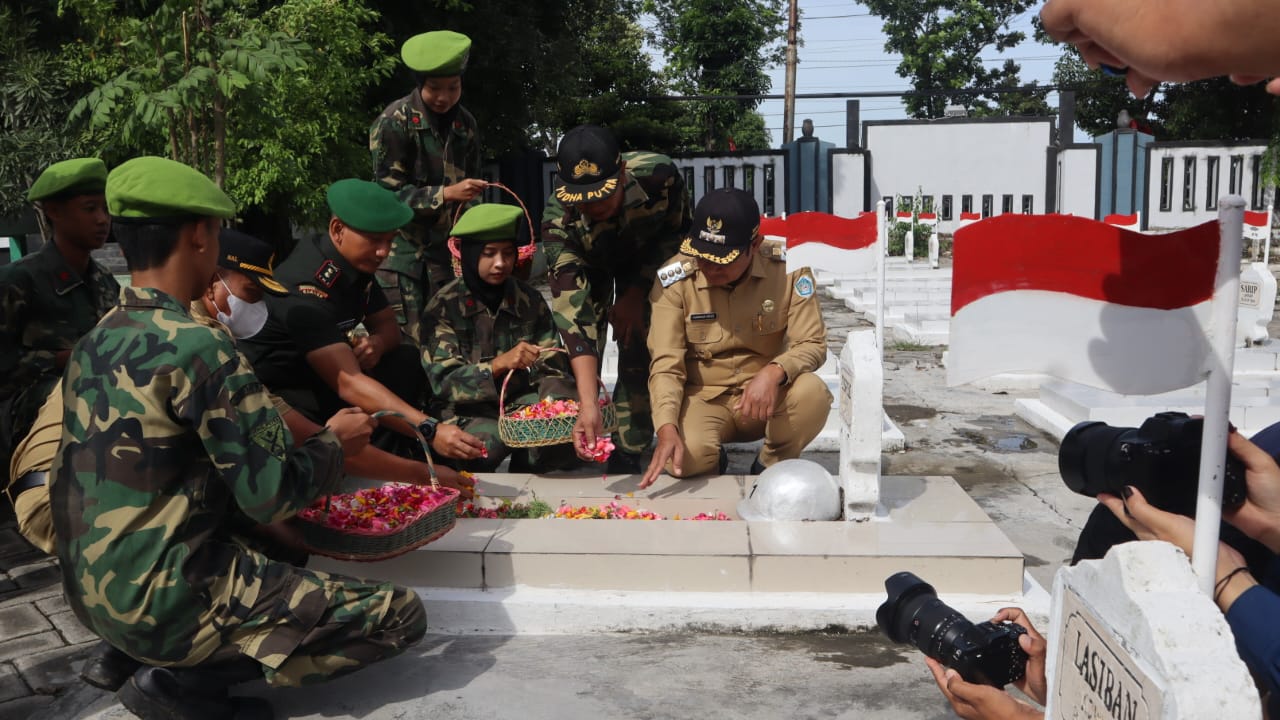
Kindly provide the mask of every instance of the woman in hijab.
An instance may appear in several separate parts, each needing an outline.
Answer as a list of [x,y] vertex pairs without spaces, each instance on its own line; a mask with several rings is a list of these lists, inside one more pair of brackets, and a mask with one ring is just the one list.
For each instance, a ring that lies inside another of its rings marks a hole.
[[506,392],[507,411],[549,397],[557,399],[577,396],[564,355],[547,349],[559,347],[559,337],[548,305],[536,289],[512,276],[517,260],[517,228],[524,215],[518,207],[500,204],[479,204],[466,211],[451,231],[459,241],[461,275],[429,300],[423,312],[420,330],[423,364],[432,389],[432,414],[467,430],[486,444],[487,456],[460,462],[460,469],[489,473],[511,454],[510,472],[545,471],[571,468],[578,464],[570,443],[515,451],[503,444],[498,434],[499,394],[504,380],[511,373]]

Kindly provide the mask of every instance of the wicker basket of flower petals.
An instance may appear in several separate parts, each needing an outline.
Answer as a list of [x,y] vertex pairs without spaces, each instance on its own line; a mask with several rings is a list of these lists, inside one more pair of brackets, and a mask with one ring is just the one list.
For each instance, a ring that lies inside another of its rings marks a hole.
[[[430,485],[391,483],[350,493],[322,497],[298,514],[296,523],[310,552],[343,560],[360,561],[375,561],[397,556],[436,540],[450,530],[456,523],[456,503],[460,494],[458,490],[440,486],[429,448],[424,438],[418,434],[426,458],[431,481]],[[373,417],[391,416],[405,420],[397,412],[378,412]]]
[[[500,407],[502,411],[498,420],[499,437],[507,447],[520,448],[540,447],[573,442],[572,432],[577,420],[579,409],[577,401],[569,399],[554,400],[550,398],[544,398],[537,403],[508,409],[505,400],[507,385],[513,373],[507,373],[500,390]],[[604,432],[609,433],[616,429],[618,424],[615,407],[604,384],[600,381],[601,394],[600,405]],[[566,352],[561,348],[544,348],[542,352]]]

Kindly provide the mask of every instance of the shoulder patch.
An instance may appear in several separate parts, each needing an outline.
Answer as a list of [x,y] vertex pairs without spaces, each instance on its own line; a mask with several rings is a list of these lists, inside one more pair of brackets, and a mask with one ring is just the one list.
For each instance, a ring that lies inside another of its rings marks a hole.
[[327,289],[331,289],[341,275],[341,269],[331,260],[326,259],[318,269],[315,274],[315,278],[320,285]]
[[284,424],[278,413],[271,413],[275,416],[257,427],[250,436],[251,441],[272,456],[278,459],[284,459],[285,455]]
[[297,286],[297,291],[301,294],[325,300],[330,296],[327,292],[311,284],[301,284]]
[[691,261],[686,260],[674,262],[659,269],[657,276],[663,287],[669,287],[679,281],[691,276],[694,268]]
[[806,274],[797,278],[794,284],[794,288],[797,295],[802,298],[807,298],[813,295],[815,288],[813,279]]
[[761,246],[761,251],[764,257],[781,262],[786,262],[786,246],[784,241],[775,239],[767,239],[762,241]]

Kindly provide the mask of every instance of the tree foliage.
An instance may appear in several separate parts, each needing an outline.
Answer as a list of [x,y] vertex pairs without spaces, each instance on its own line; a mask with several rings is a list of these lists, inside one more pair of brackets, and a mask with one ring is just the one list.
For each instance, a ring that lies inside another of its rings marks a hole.
[[162,0],[150,3],[118,3],[113,0],[66,0],[66,7],[80,16],[85,26],[98,28],[97,35],[68,46],[80,75],[97,82],[72,110],[71,119],[82,120],[108,153],[123,156],[144,153],[163,154],[204,171],[244,206],[291,210],[299,221],[320,208],[318,188],[342,176],[367,174],[367,152],[355,152],[363,145],[370,109],[363,103],[364,88],[391,71],[386,38],[366,28],[375,16],[358,0]]
[[[1018,45],[1026,38],[1025,33],[1010,28],[1011,21],[1036,4],[1033,0],[861,0],[871,13],[884,21],[883,31],[887,37],[885,51],[901,54],[903,58],[897,69],[899,75],[910,80],[916,90],[978,90],[990,87],[1015,87],[1021,85],[1019,64],[1009,61],[996,68],[985,67],[980,56],[985,51],[999,52]],[[945,93],[904,99],[909,115],[919,118],[941,118],[948,104],[960,104],[975,114],[994,114],[997,109],[1026,111],[1029,107],[1038,111],[1035,100],[1007,95],[985,95],[980,92]]]
[[34,4],[10,3],[0,7],[0,56],[5,59],[0,65],[0,217],[15,216],[27,209],[26,192],[42,170],[54,162],[85,154],[88,146],[85,134],[67,128],[66,117],[77,96],[77,85],[66,63],[61,59],[58,44],[48,44],[49,30],[57,24],[56,18],[44,13]]
[[[717,95],[746,95],[767,93],[771,85],[766,69],[783,61],[785,26],[782,0],[646,0],[644,8],[656,17],[656,31],[652,40],[665,52],[666,73],[673,89],[684,94]],[[768,139],[762,123],[751,118],[759,100],[715,100],[682,103],[684,141],[694,149],[705,150],[727,149],[731,138],[742,149],[758,145],[763,131],[766,147]],[[734,130],[748,133],[743,137],[733,137]]]

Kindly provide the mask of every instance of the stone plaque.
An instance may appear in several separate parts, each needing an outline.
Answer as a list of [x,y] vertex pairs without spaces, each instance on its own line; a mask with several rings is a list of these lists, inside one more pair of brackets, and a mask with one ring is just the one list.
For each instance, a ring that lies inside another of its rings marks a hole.
[[1259,308],[1260,304],[1261,289],[1258,282],[1242,281],[1240,284],[1239,299],[1239,305],[1242,307]]
[[1054,718],[1065,720],[1148,720],[1161,717],[1160,707],[1161,699],[1154,684],[1135,660],[1099,619],[1090,612],[1072,589],[1063,594],[1064,633],[1057,658],[1061,681],[1058,686]]

